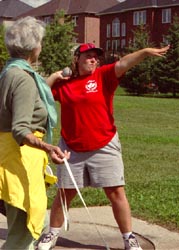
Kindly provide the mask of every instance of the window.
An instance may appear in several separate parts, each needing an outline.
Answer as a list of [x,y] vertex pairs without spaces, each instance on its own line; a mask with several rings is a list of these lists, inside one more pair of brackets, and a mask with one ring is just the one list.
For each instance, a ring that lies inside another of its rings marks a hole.
[[113,40],[112,43],[112,51],[119,51],[120,47],[120,41],[118,40]]
[[136,25],[146,24],[146,11],[145,10],[143,11],[135,11],[133,14],[133,24]]
[[111,48],[111,44],[110,40],[107,40],[106,43],[106,51],[109,51]]
[[109,39],[111,31],[111,27],[110,24],[107,24],[107,28],[106,33],[107,31],[106,36],[107,37],[108,37]]
[[123,37],[126,36],[126,23],[122,23],[121,28],[121,34]]
[[121,42],[121,48],[124,48],[126,45],[126,39],[122,39]]
[[112,36],[115,37],[119,37],[120,35],[120,22],[118,18],[115,18],[112,23]]
[[48,24],[51,22],[51,17],[49,16],[47,17],[45,17],[44,20],[45,23]]
[[78,38],[74,37],[73,36],[72,42],[75,44],[79,43],[78,42]]
[[73,16],[72,18],[72,22],[73,22],[75,27],[78,26],[78,16]]
[[167,38],[165,38],[167,37],[163,35],[162,38],[163,43],[167,45],[169,44],[169,42]]
[[171,9],[163,9],[162,12],[162,23],[171,23]]

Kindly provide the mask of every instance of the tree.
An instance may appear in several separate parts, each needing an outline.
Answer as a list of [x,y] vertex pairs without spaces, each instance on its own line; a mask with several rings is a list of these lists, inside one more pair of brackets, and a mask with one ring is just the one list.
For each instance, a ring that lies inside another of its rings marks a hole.
[[3,24],[0,24],[0,70],[2,70],[2,67],[3,69],[5,63],[9,57],[9,55],[4,42],[4,35],[5,31],[4,33],[5,30]]
[[166,56],[165,63],[161,63],[163,62],[159,60],[154,70],[155,77],[155,81],[157,82],[159,87],[159,91],[162,92],[166,93],[168,92],[172,92],[174,98],[179,89],[179,19],[177,15],[175,15],[173,19],[173,23],[171,24],[167,34],[166,39],[171,46],[170,50],[167,52]]
[[69,16],[65,16],[64,12],[62,11],[61,11],[57,13],[56,14],[53,21],[46,27],[46,36],[44,37],[43,44],[42,52],[41,52],[39,60],[40,60],[42,66],[42,70],[47,74],[51,74],[51,73],[70,65],[71,59],[71,54],[70,52],[74,46],[73,42],[72,42],[74,37],[75,37],[73,22],[71,20]]
[[[155,60],[151,57],[148,57],[142,62],[134,67],[128,71],[123,79],[122,78],[121,85],[125,88],[126,88],[127,92],[132,93],[139,95],[146,93],[148,90],[148,85],[151,83],[152,79],[151,75],[153,60]],[[127,54],[142,49],[146,47],[151,47],[154,45],[153,44],[149,42],[149,32],[147,31],[147,27],[143,25],[139,25],[135,31],[133,31],[134,35],[134,39],[126,50]]]

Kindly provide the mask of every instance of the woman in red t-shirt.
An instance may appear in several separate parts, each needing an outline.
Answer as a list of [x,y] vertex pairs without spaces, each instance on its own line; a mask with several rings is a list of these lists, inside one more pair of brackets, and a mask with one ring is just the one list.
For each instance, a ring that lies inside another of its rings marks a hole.
[[[61,103],[61,136],[59,144],[60,148],[71,152],[71,156],[69,160],[70,167],[79,188],[89,186],[103,188],[107,197],[111,202],[113,213],[123,237],[126,250],[142,250],[132,230],[130,208],[125,193],[124,187],[125,183],[124,178],[124,169],[121,152],[121,147],[116,127],[114,123],[113,110],[113,98],[115,90],[120,82],[120,78],[124,75],[126,71],[142,61],[146,56],[162,56],[168,51],[169,46],[160,49],[152,48],[145,48],[125,56],[115,63],[98,67],[99,63],[99,56],[103,55],[103,50],[95,47],[95,44],[81,44],[75,51],[74,56],[74,63],[71,76],[67,76],[63,75],[63,71],[55,72],[48,81],[55,99]],[[51,212],[50,231],[40,242],[38,246],[38,250],[44,250],[51,249],[55,244],[64,220],[60,199],[61,192],[60,189],[64,188],[68,209],[72,200],[75,196],[77,192],[65,166],[59,165],[57,168],[57,172],[59,184],[59,189],[53,204]],[[57,76],[60,80],[55,82]]]

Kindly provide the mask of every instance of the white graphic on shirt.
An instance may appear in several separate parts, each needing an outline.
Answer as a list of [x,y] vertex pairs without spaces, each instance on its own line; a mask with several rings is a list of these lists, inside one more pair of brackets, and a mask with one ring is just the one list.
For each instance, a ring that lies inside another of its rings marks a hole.
[[85,87],[87,91],[87,93],[93,92],[97,92],[98,91],[97,88],[97,82],[94,80],[89,80],[86,85]]

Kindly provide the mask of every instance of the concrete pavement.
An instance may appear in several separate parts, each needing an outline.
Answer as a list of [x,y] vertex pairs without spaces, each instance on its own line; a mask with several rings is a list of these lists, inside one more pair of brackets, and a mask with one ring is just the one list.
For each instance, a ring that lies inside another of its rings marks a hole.
[[[104,206],[100,207],[88,207],[91,217],[85,209],[86,208],[74,208],[70,209],[70,230],[68,231],[62,230],[61,235],[58,240],[55,249],[64,250],[70,249],[71,250],[106,250],[108,245],[110,250],[120,250],[124,249],[123,242],[122,238],[112,214],[111,207],[109,206]],[[179,250],[179,233],[172,232],[162,227],[155,225],[149,223],[132,217],[133,229],[138,239],[143,250]],[[7,230],[6,229],[6,217],[0,214],[0,248],[1,250],[4,243]]]

